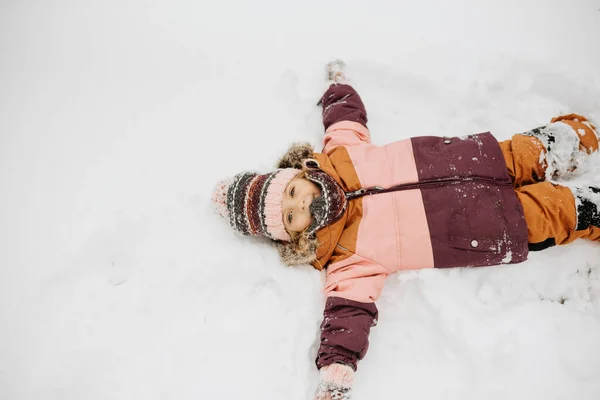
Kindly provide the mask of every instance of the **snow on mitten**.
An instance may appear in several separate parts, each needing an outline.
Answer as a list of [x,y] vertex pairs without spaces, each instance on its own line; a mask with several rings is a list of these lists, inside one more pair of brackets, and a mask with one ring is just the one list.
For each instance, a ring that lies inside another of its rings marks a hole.
[[322,368],[320,369],[320,381],[318,385],[314,400],[351,400],[351,388],[354,376],[354,371],[350,366],[335,363]]
[[348,84],[349,80],[346,71],[346,65],[343,61],[338,59],[330,62],[326,65],[327,79],[328,84]]

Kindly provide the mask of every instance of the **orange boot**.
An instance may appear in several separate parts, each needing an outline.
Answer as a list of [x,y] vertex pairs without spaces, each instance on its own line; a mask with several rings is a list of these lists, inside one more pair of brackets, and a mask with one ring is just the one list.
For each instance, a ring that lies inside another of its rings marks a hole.
[[585,117],[575,114],[571,114],[552,119],[551,124],[520,134],[514,135],[512,139],[500,143],[509,173],[512,179],[518,197],[523,207],[529,234],[530,251],[540,250],[558,244],[567,244],[579,238],[586,238],[592,240],[600,240],[600,189],[593,187],[568,188],[551,182],[555,179],[565,178],[584,170],[588,155],[598,151],[598,135],[596,129]]
[[598,151],[598,134],[595,128],[585,117],[575,114],[571,114],[552,119],[551,124],[520,134],[514,135],[512,139],[500,143],[509,173],[516,188],[533,183],[557,179],[566,178],[575,174],[583,169],[588,155]]

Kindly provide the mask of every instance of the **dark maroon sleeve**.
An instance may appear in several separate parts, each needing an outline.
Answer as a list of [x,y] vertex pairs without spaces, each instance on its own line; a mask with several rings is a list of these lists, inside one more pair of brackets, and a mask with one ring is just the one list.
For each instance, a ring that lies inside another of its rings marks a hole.
[[341,363],[349,365],[355,370],[357,369],[357,362],[365,356],[368,348],[368,338],[371,327],[377,325],[378,311],[374,303],[363,303],[337,297],[328,297],[326,302],[323,321],[321,325],[321,342],[316,360],[317,368],[321,368],[334,363]]
[[360,123],[366,127],[367,125],[367,114],[363,103],[359,95],[351,86],[342,84],[332,84],[322,97],[320,101],[323,110],[322,112],[323,122],[325,130],[335,123],[342,121],[351,121]]

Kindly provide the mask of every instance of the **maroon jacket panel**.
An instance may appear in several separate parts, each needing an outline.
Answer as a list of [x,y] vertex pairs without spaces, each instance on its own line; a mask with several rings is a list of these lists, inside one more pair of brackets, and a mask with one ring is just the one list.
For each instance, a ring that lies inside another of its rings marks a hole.
[[370,328],[376,324],[378,316],[378,311],[374,303],[363,303],[337,297],[328,297],[326,302],[323,321],[321,325],[321,342],[316,361],[318,369],[333,363],[342,363],[352,366],[356,370],[358,361],[364,357],[368,348],[368,339]]
[[361,123],[365,128],[367,125],[367,117],[365,107],[358,93],[350,85],[336,84],[332,84],[322,97],[319,103],[322,107],[322,117],[325,130],[335,123],[342,121],[352,121]]
[[528,232],[521,204],[514,191],[510,177],[506,168],[503,155],[496,139],[489,132],[462,138],[420,137],[412,138],[413,150],[420,182],[427,182],[452,179],[437,185],[423,186],[421,190],[432,242],[435,267],[440,268],[468,266],[486,266],[504,263],[515,263],[525,261],[528,253]]
[[[490,133],[462,138],[421,137],[411,138],[418,174],[418,182],[413,183],[421,190],[433,249],[435,267],[482,266],[504,263],[517,263],[527,258],[527,229],[521,205],[516,196],[498,143]],[[375,304],[358,302],[337,297],[329,297],[326,302],[323,322],[321,326],[321,341],[316,363],[319,368],[335,363],[349,364],[356,370],[358,360],[363,358],[368,348],[368,337],[371,327],[375,325],[378,315]],[[367,120],[365,108],[358,94],[349,85],[332,85],[326,92],[321,100],[325,130],[339,121],[354,121],[366,126]]]

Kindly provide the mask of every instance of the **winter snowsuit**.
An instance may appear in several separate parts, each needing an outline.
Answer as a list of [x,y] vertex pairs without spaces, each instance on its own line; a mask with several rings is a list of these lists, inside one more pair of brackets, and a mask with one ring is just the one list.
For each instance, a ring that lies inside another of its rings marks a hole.
[[[401,270],[490,265],[523,262],[530,251],[569,242],[579,237],[600,239],[600,229],[578,218],[576,208],[580,206],[570,189],[543,181],[551,164],[542,162],[544,154],[548,153],[554,138],[541,128],[500,143],[489,133],[456,137],[417,137],[381,146],[371,144],[365,108],[358,94],[349,85],[332,85],[321,99],[325,131],[323,152],[309,155],[318,161],[318,167],[336,180],[350,198],[345,212],[340,219],[316,233],[316,256],[310,260],[316,269],[328,268],[325,291],[327,297],[321,331],[321,341],[316,362],[319,368],[335,363],[350,364],[354,369],[367,352],[369,329],[376,324],[378,313],[375,305],[388,275]],[[577,135],[579,150],[586,154],[598,150],[597,135],[584,117],[567,116],[562,118],[569,135]],[[291,149],[291,153],[301,153],[306,150]]]

